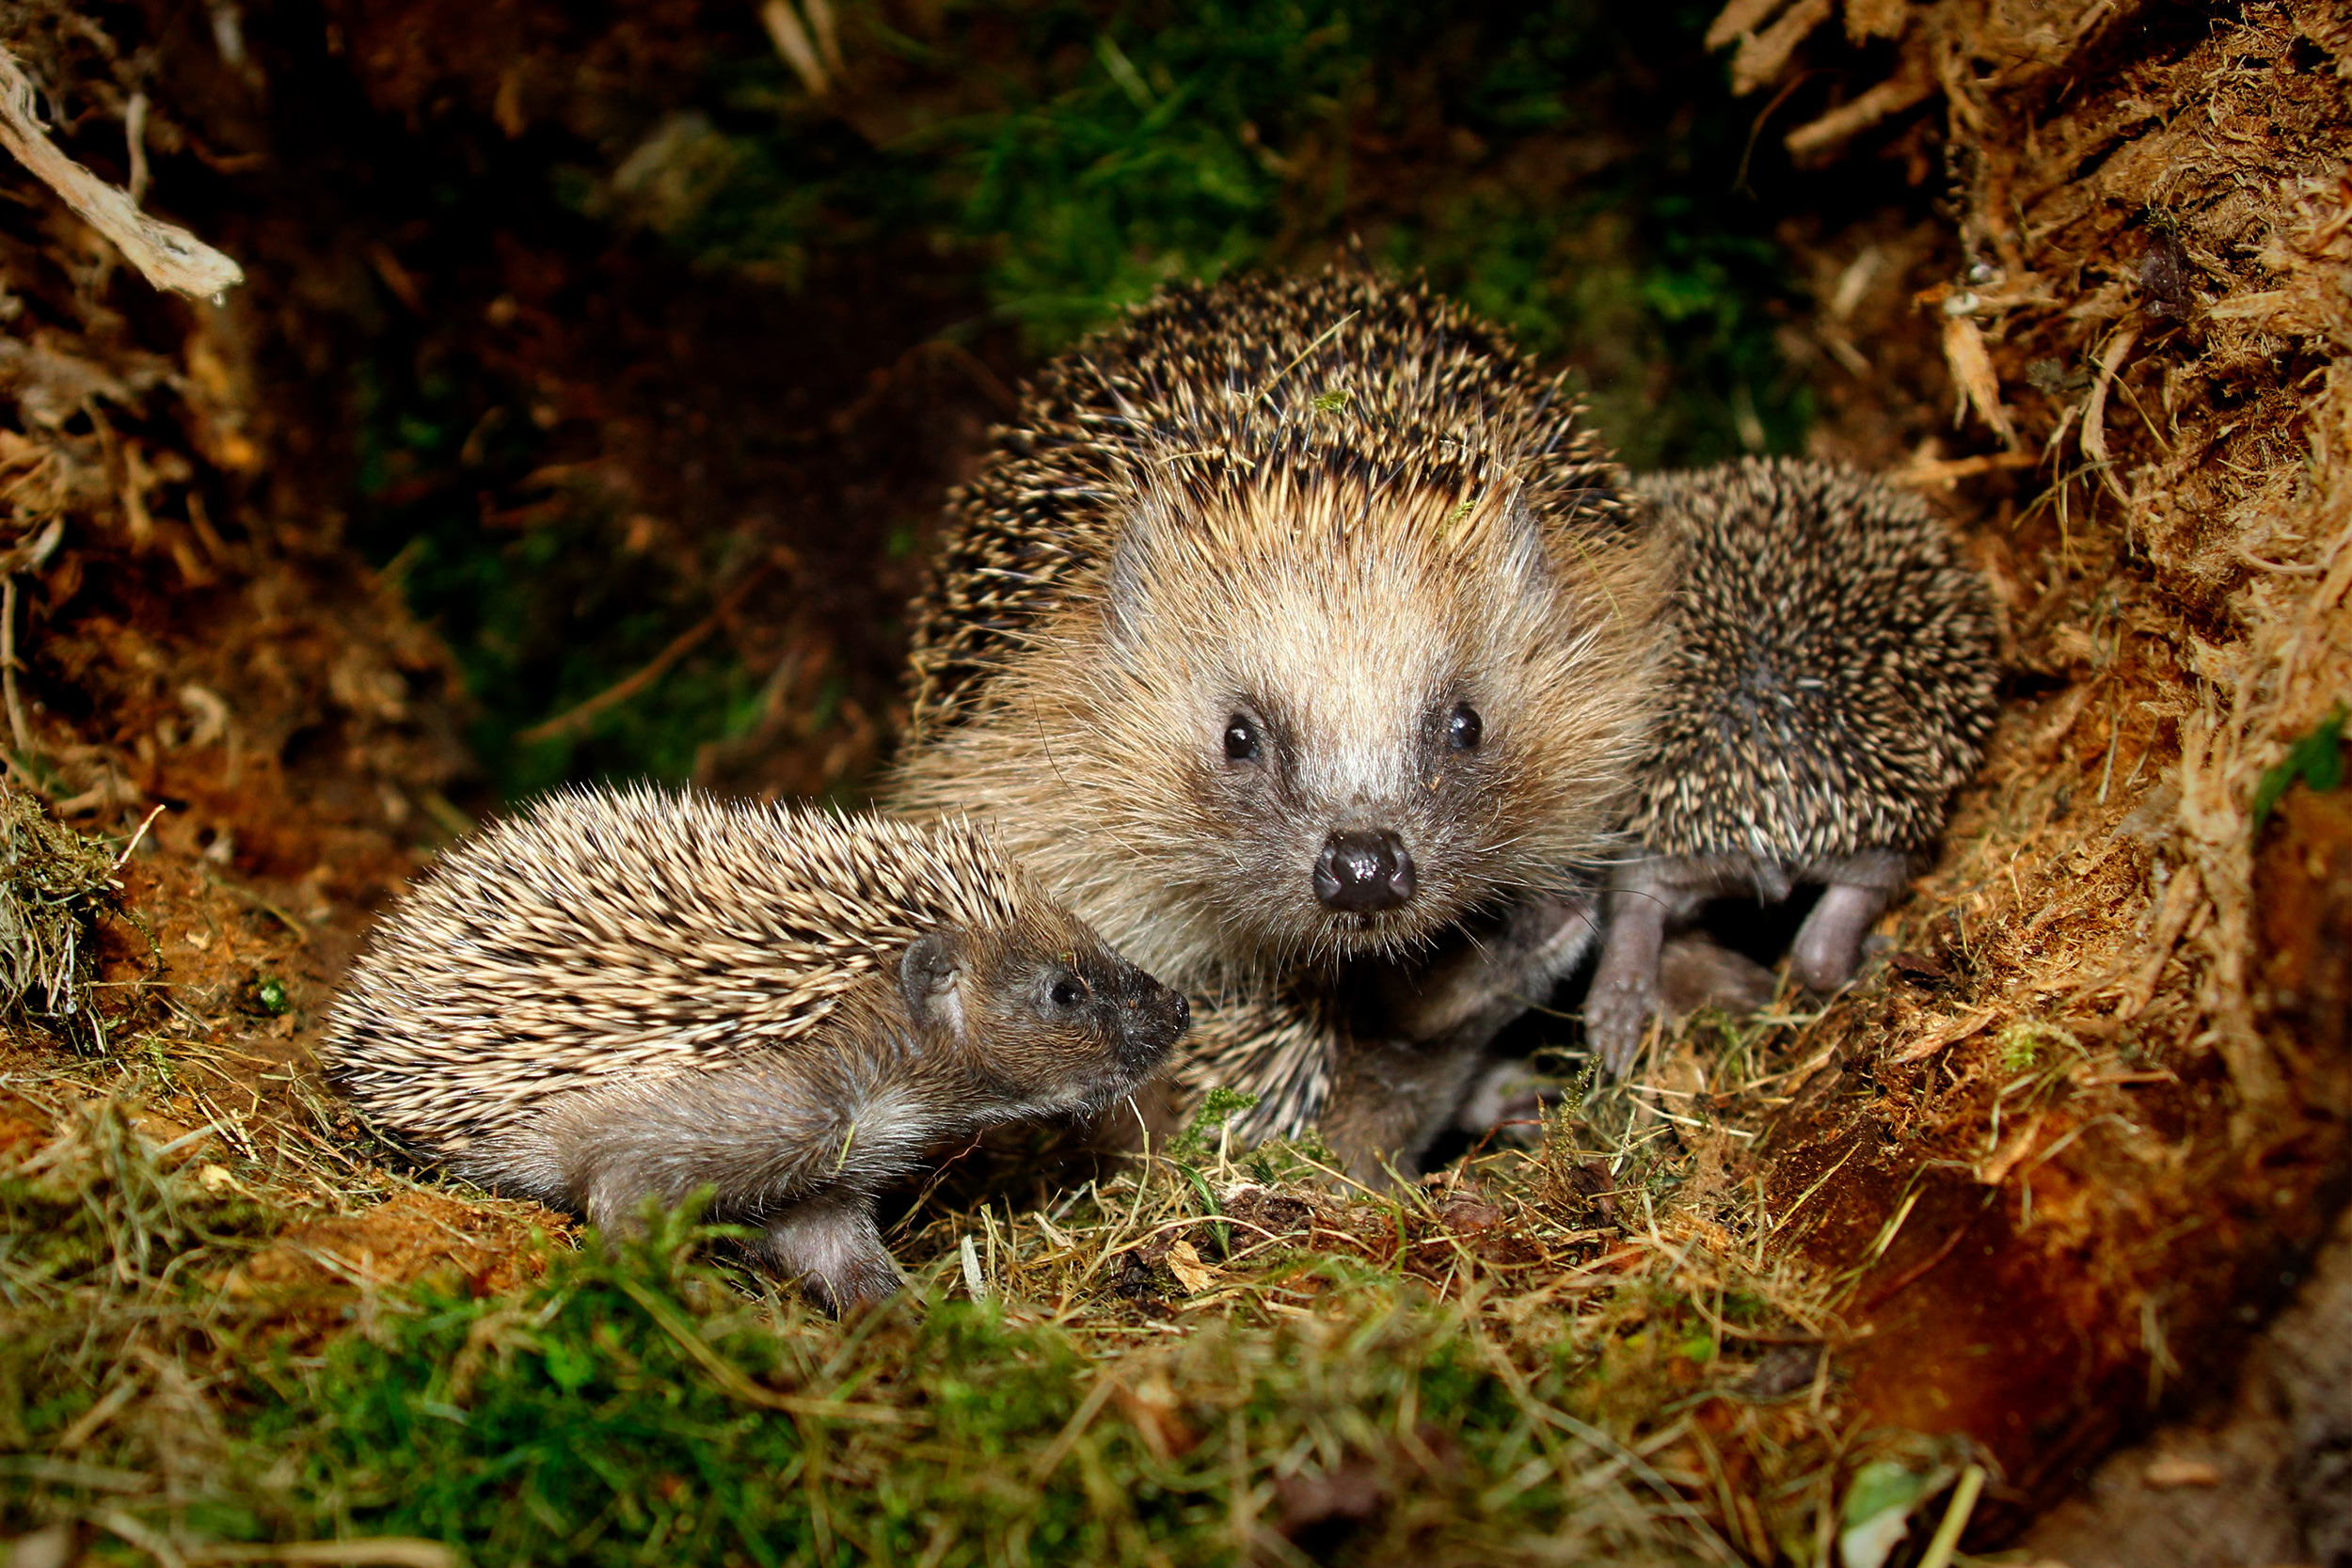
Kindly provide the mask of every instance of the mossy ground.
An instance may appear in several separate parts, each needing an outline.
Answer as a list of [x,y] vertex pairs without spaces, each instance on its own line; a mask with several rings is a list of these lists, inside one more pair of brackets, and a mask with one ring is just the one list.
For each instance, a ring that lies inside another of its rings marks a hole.
[[[310,1050],[368,906],[476,808],[573,776],[652,772],[756,791],[854,796],[887,738],[904,603],[941,499],[1024,368],[1167,277],[1323,261],[1351,238],[1512,323],[1532,348],[1580,366],[1628,452],[1653,462],[1794,442],[1804,393],[1777,365],[1778,266],[1763,205],[1731,193],[1745,129],[1696,40],[1706,10],[1240,5],[1218,10],[1059,5],[841,11],[848,71],[821,92],[784,66],[746,6],[673,28],[567,33],[567,7],[246,14],[241,67],[210,33],[39,6],[40,70],[75,154],[118,180],[130,99],[146,94],[152,201],[239,254],[254,279],[221,313],[163,309],[29,219],[7,230],[13,341],[40,339],[67,409],[84,364],[121,372],[85,411],[12,435],[3,456],[55,482],[10,491],[20,523],[68,522],[67,546],[24,585],[30,715],[19,759],[55,807],[109,830],[95,847],[155,941],[86,900],[105,1035],[64,1039],[27,1021],[0,1048],[0,1531],[34,1560],[1152,1562],[1726,1560],[1812,1541],[1834,1498],[1839,1424],[1813,1344],[1829,1323],[1819,1291],[1759,1262],[1743,1194],[1686,1177],[1692,1150],[1620,1100],[1531,1156],[1490,1152],[1401,1197],[1350,1196],[1299,1158],[1237,1166],[1211,1140],[1052,1182],[956,1183],[913,1207],[896,1244],[913,1280],[900,1302],[836,1326],[672,1227],[610,1258],[553,1214],[434,1180],[375,1148],[324,1092]],[[651,668],[636,696],[542,742],[525,732]],[[115,866],[150,800],[170,803],[139,852]],[[1785,1455],[1765,1495],[1755,1443]]]
[[1807,1018],[1698,1022],[1670,1053],[1712,1091],[1680,1097],[1578,1086],[1529,1147],[1478,1148],[1431,1180],[1383,1196],[1349,1188],[1312,1146],[1231,1151],[1219,1103],[1151,1154],[1084,1162],[1039,1144],[964,1149],[891,1209],[909,1289],[887,1306],[837,1324],[735,1261],[728,1234],[671,1215],[612,1249],[564,1216],[445,1180],[376,1142],[318,1080],[311,1052],[329,987],[316,954],[333,936],[151,843],[126,861],[125,889],[174,961],[172,985],[152,980],[152,948],[118,916],[85,915],[105,1048],[20,1028],[0,1056],[0,1531],[95,1561],[879,1562],[1724,1561],[1810,1554],[1864,1461],[1943,1450],[1855,1424],[1826,1355],[1857,1279],[1778,1260],[1801,1202],[1774,1218],[1729,1164],[1769,1116]]
[[1213,1131],[1062,1189],[1045,1207],[916,1203],[897,1240],[911,1287],[886,1307],[837,1324],[728,1262],[725,1237],[670,1215],[612,1251],[531,1207],[433,1187],[370,1158],[346,1119],[293,1083],[185,1132],[195,1081],[223,1068],[222,1048],[163,1031],[120,1059],[11,1058],[0,1098],[0,1533],[63,1531],[96,1560],[232,1560],[249,1544],[340,1541],[338,1561],[1049,1562],[1731,1560],[1804,1543],[1835,1498],[1837,1418],[1818,1370],[1829,1296],[1786,1270],[1762,1268],[1737,1195],[1692,1196],[1663,1125],[1613,1107],[1628,1132],[1615,1148],[1577,1148],[1595,1123],[1559,1120],[1541,1152],[1486,1154],[1393,1198],[1342,1192],[1309,1152],[1277,1147],[1240,1164],[1219,1155]]

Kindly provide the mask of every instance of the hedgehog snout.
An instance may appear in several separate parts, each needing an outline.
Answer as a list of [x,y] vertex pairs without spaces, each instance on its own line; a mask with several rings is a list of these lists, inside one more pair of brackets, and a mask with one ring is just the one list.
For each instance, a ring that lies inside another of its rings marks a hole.
[[1127,998],[1120,1022],[1123,1054],[1137,1066],[1153,1066],[1191,1026],[1190,1004],[1182,992],[1146,977],[1145,984]]
[[1418,884],[1412,857],[1396,832],[1382,831],[1335,831],[1328,836],[1313,866],[1312,882],[1317,898],[1330,910],[1351,913],[1371,913],[1401,908],[1412,895]]

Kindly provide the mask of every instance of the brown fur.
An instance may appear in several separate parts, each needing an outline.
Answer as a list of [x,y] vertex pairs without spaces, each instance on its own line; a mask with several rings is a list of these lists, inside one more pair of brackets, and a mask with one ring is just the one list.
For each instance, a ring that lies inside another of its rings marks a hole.
[[[1205,1005],[1186,1082],[1230,1082],[1267,1098],[1240,1126],[1252,1135],[1298,1130],[1319,1116],[1350,1037],[1381,1038],[1352,1023],[1353,967],[1408,965],[1469,917],[1534,890],[1571,890],[1608,847],[1642,726],[1656,601],[1649,558],[1623,523],[1617,483],[1557,382],[1535,374],[1495,330],[1416,288],[1336,274],[1175,290],[1047,370],[954,517],[937,588],[916,610],[915,739],[893,792],[898,805],[925,816],[970,810],[1002,833],[1009,850],[1119,947]],[[1401,907],[1351,914],[1319,900],[1313,874],[1332,834],[1390,833],[1409,856],[1416,884]],[[1263,744],[1249,760],[1229,756],[1224,736],[1237,719]],[[1465,749],[1453,717],[1467,706],[1482,729]]]

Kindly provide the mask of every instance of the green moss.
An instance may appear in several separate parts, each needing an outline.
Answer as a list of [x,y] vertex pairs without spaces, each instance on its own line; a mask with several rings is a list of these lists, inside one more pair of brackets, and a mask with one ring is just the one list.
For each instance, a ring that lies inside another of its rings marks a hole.
[[[1379,1504],[1325,1523],[1343,1561],[1373,1561],[1415,1542],[1460,1560],[1553,1561],[1563,1550],[1670,1551],[1674,1532],[1608,1473],[1609,1440],[1568,1441],[1583,1422],[1572,1358],[1549,1354],[1542,1335],[1508,1352],[1465,1313],[1376,1273],[1357,1283],[1340,1311],[1295,1330],[1235,1332],[1210,1323],[1156,1359],[1099,1362],[1069,1331],[968,1301],[903,1302],[843,1329],[814,1321],[798,1306],[742,1295],[736,1278],[689,1259],[699,1231],[668,1220],[645,1244],[556,1257],[543,1284],[519,1298],[481,1299],[425,1287],[379,1303],[370,1330],[339,1336],[320,1356],[285,1343],[226,1376],[209,1406],[211,1460],[183,1477],[170,1504],[113,1483],[138,1456],[136,1431],[115,1433],[116,1467],[0,1464],[0,1513],[13,1526],[108,1511],[194,1542],[405,1536],[452,1544],[471,1562],[983,1562],[1231,1561],[1245,1554],[1283,1482],[1345,1469],[1364,1475]],[[1165,1385],[1141,1424],[1097,1392],[1102,1377]],[[89,1401],[25,1404],[30,1433],[53,1434]],[[169,1420],[134,1414],[151,1439]]]
[[2340,702],[2312,732],[2296,742],[2280,763],[2265,770],[2258,782],[2251,803],[2250,816],[2254,831],[2258,833],[2289,788],[2298,781],[2314,790],[2325,791],[2338,788],[2344,778],[2343,733],[2348,709]]
[[1792,450],[1809,413],[1773,342],[1784,267],[1762,204],[1731,189],[1748,153],[1751,112],[1735,107],[1699,41],[1713,6],[1427,8],[1369,0],[1231,0],[1196,8],[1045,4],[946,12],[940,41],[906,86],[940,106],[899,135],[864,146],[769,60],[745,69],[730,116],[710,132],[738,150],[667,238],[707,263],[795,272],[780,261],[920,227],[943,253],[977,263],[997,309],[1023,321],[1035,349],[1050,351],[1173,277],[1213,278],[1238,267],[1300,264],[1357,233],[1388,266],[1417,271],[1518,332],[1528,348],[1582,369],[1606,431],[1639,466],[1708,460],[1752,447]]
[[[1137,1328],[1108,1272],[1089,1271],[1103,1313],[963,1298],[954,1251],[917,1268],[908,1295],[843,1325],[815,1316],[788,1293],[707,1259],[706,1244],[733,1233],[654,1212],[643,1240],[551,1253],[535,1285],[486,1295],[453,1282],[280,1299],[221,1289],[230,1270],[277,1232],[278,1215],[145,1142],[119,1107],[83,1111],[36,1156],[0,1166],[0,1536],[69,1521],[106,1560],[127,1541],[164,1537],[195,1561],[214,1544],[397,1537],[446,1543],[470,1563],[1229,1562],[1276,1555],[1281,1534],[1332,1562],[1684,1560],[1701,1546],[1690,1506],[1618,1447],[1655,1419],[1660,1396],[1689,1393],[1718,1354],[1707,1325],[1663,1279],[1635,1286],[1612,1323],[1577,1310],[1494,1311],[1500,1278],[1439,1301],[1395,1259],[1275,1248],[1227,1257],[1225,1277],[1312,1305],[1282,1315],[1187,1310],[1176,1335]],[[1154,1178],[1140,1233],[1130,1196],[1062,1220],[1096,1246],[1153,1230],[1190,1187]],[[1031,1221],[1028,1259],[1046,1234]]]

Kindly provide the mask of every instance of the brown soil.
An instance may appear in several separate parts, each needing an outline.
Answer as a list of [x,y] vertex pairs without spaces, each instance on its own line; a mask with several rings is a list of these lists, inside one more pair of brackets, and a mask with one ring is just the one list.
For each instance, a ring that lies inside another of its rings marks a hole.
[[561,1237],[567,1229],[558,1217],[547,1214],[539,1223],[424,1191],[403,1192],[360,1213],[316,1220],[288,1232],[236,1270],[220,1287],[233,1296],[286,1297],[340,1293],[339,1288],[380,1289],[454,1273],[476,1296],[508,1292],[543,1272],[544,1252],[525,1246],[533,1231]]
[[2200,1412],[2105,1460],[2076,1495],[2037,1522],[2021,1544],[2040,1560],[2066,1562],[2070,1568],[2131,1568],[2158,1561],[2188,1568],[2227,1568],[2235,1563],[2339,1562],[2352,1547],[2352,1487],[2345,1465],[2352,1450],[2352,1214],[2347,1214],[2304,1280],[2294,1305],[2266,1329],[2248,1356],[2235,1387]]

